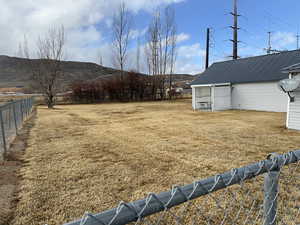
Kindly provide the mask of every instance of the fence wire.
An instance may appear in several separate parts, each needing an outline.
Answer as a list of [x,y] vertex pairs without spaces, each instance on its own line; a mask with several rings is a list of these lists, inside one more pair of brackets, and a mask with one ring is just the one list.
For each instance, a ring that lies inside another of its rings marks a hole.
[[67,225],[123,225],[127,224],[144,225],[188,225],[205,224],[209,225],[222,224],[230,224],[273,225],[278,224],[287,225],[300,224],[300,150],[281,155],[273,155],[272,158],[218,175],[197,181],[192,184],[180,187],[175,186],[170,191],[157,194],[151,193],[144,199],[129,203],[120,202],[119,207],[96,214],[85,213],[82,219],[66,224]]
[[4,159],[10,144],[13,140],[17,134],[19,129],[21,128],[24,121],[29,117],[32,112],[33,108],[33,98],[25,98],[27,99],[22,99],[14,101],[9,102],[0,106],[0,160]]

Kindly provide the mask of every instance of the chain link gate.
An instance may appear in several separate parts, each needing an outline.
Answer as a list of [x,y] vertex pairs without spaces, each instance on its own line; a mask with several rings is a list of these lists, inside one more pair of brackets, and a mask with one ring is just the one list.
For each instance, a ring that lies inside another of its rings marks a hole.
[[6,103],[2,105],[0,105],[0,161],[4,159],[7,153],[10,144],[13,140],[17,134],[19,129],[21,128],[23,123],[30,115],[32,113],[34,100],[33,98],[26,98],[18,100],[17,100]]

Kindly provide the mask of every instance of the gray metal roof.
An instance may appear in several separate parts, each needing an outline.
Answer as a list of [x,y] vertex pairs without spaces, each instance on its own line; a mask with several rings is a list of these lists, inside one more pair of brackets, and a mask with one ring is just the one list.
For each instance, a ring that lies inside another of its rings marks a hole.
[[288,78],[287,74],[282,72],[282,69],[300,62],[300,50],[296,50],[292,51],[287,51],[280,53],[259,56],[221,62],[214,63],[205,71],[196,78],[191,84],[192,85],[208,84],[229,83],[243,83],[258,82],[277,81],[283,79]]

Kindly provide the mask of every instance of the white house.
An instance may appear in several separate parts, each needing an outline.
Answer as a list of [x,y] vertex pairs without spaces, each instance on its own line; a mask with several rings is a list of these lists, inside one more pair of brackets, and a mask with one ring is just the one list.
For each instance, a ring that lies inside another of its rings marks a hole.
[[300,130],[300,63],[293,65],[283,69],[283,72],[289,74],[289,79],[295,80],[292,84],[292,90],[289,94],[292,99],[289,101],[288,105],[287,114],[286,127],[290,129],[293,129]]
[[193,100],[192,105],[195,110],[202,109],[214,111],[232,109],[255,110],[264,111],[287,112],[289,98],[286,93],[282,92],[278,87],[278,81],[289,77],[288,73],[283,73],[282,69],[300,62],[300,50],[279,53],[259,56],[214,63],[205,71],[201,74],[191,83]]

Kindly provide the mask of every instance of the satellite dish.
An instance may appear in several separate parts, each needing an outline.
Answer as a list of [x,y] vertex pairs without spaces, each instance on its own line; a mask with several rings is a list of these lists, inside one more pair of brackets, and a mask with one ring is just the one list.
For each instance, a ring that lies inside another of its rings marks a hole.
[[300,87],[300,80],[298,79],[285,79],[283,80],[282,80],[278,82],[278,86],[280,90],[286,92],[284,93],[288,92],[291,92],[295,90]]
[[279,81],[278,84],[279,89],[284,92],[287,93],[290,99],[290,102],[294,102],[295,100],[295,96],[292,96],[291,93],[292,92],[298,88],[300,87],[300,80],[298,79],[286,79]]

